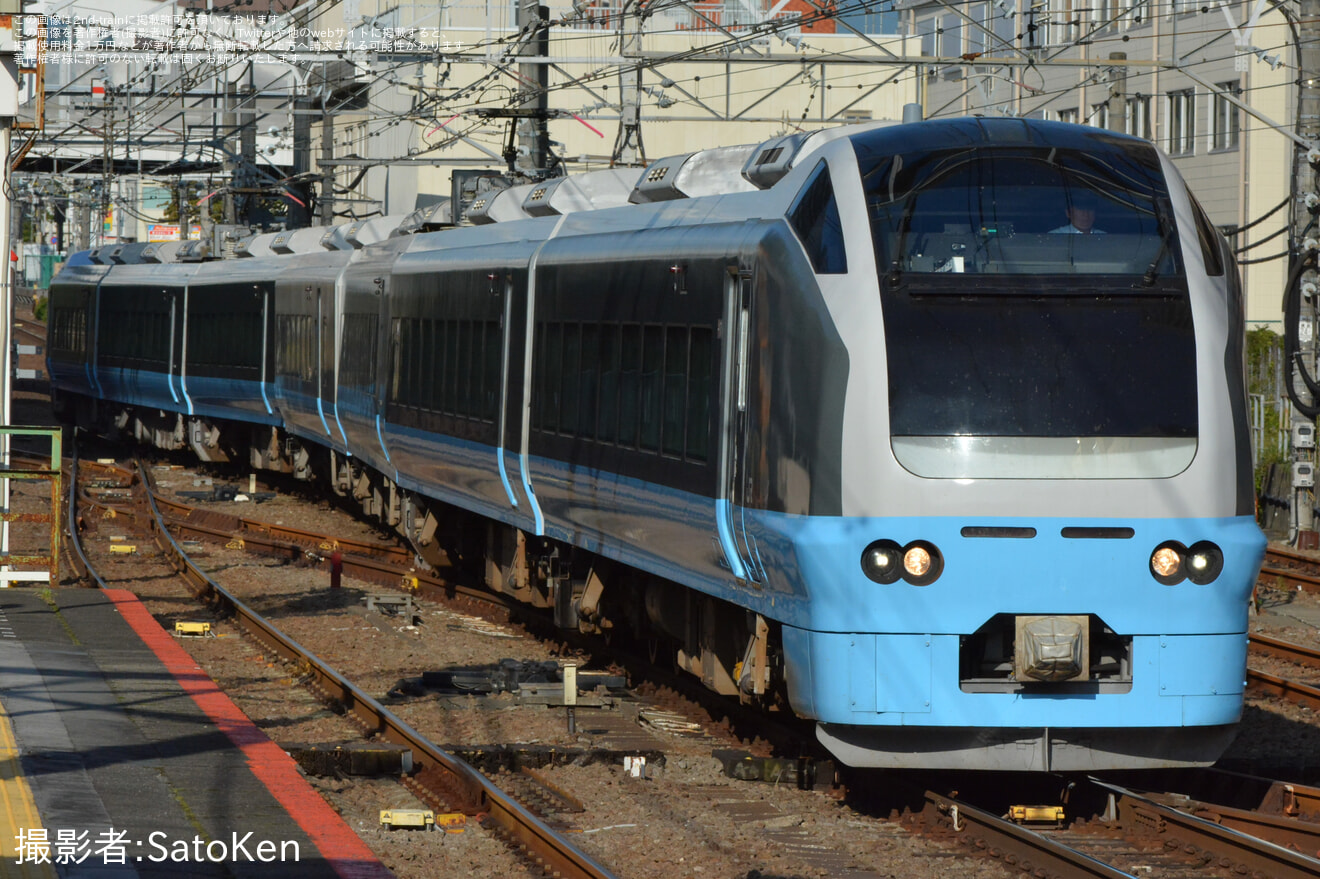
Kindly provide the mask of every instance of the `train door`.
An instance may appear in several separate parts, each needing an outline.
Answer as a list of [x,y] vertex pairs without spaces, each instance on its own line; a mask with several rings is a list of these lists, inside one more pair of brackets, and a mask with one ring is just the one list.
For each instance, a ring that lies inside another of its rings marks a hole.
[[518,509],[525,489],[519,482],[521,441],[526,410],[525,360],[527,353],[525,342],[527,314],[526,303],[526,283],[517,271],[506,273],[503,284],[503,299],[500,310],[503,345],[500,393],[498,460],[499,473],[511,506]]
[[333,288],[327,292],[323,285],[318,285],[316,298],[318,337],[317,347],[318,367],[318,409],[328,437],[332,433],[328,422],[334,418],[335,392],[335,354],[336,350],[335,327],[335,298]]
[[323,286],[319,284],[314,289],[312,305],[313,334],[312,343],[313,371],[309,389],[316,397],[317,412],[321,426],[327,436],[331,434],[326,412],[327,402],[333,400],[334,365],[333,360],[334,344],[330,316],[330,303]]
[[187,319],[187,285],[180,289],[166,289],[162,291],[163,297],[167,303],[169,333],[169,359],[167,371],[169,390],[174,402],[183,405],[187,414],[192,414],[191,402],[187,396],[185,362],[187,351],[186,341]]
[[751,470],[748,455],[748,428],[754,324],[753,276],[750,270],[731,267],[728,278],[724,324],[730,330],[726,336],[724,377],[725,425],[721,438],[721,475],[720,494],[717,500],[717,524],[724,561],[739,580],[760,583],[765,580],[754,542],[747,535],[744,507],[751,489]]

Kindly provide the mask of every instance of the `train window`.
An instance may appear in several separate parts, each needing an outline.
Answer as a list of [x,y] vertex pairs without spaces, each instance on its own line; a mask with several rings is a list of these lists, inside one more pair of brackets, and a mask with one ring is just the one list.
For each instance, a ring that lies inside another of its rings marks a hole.
[[574,323],[565,325],[563,337],[561,401],[560,416],[560,431],[572,435],[578,428],[581,357],[581,326]]
[[714,378],[718,349],[713,328],[704,326],[591,323],[541,323],[535,330],[533,429],[594,441],[601,445],[638,450],[704,464],[709,458],[711,412],[716,391]]
[[[389,401],[393,405],[470,421],[493,424],[498,415],[502,358],[502,333],[500,322],[463,319],[418,319],[396,318],[394,324],[395,347]],[[364,326],[375,336],[374,314]],[[350,327],[346,321],[345,338],[349,338]],[[544,413],[538,409],[535,417],[542,418]]]
[[649,451],[658,451],[660,438],[663,355],[663,331],[661,327],[648,325],[643,328],[642,347],[642,366],[640,378],[640,395],[639,412],[640,418],[639,447]]
[[666,454],[682,456],[685,438],[684,420],[687,406],[686,391],[688,368],[688,328],[684,326],[671,326],[666,329],[663,404],[664,417],[662,428],[663,450]]
[[166,368],[170,360],[171,324],[170,298],[160,293],[138,290],[116,290],[103,294],[98,339],[100,352],[108,365],[159,370]]
[[86,354],[86,329],[87,311],[85,307],[75,308],[60,307],[51,310],[50,335],[50,348],[52,352],[60,352],[81,356]]
[[455,320],[446,320],[443,328],[444,350],[443,357],[445,365],[443,384],[443,397],[440,407],[441,411],[452,412],[456,411],[458,406],[458,390],[461,373],[459,362],[459,326]]
[[378,317],[374,314],[347,314],[344,319],[343,342],[344,351],[340,373],[340,381],[344,386],[369,391],[374,387],[374,373],[376,362]]
[[546,328],[544,372],[545,388],[544,394],[545,410],[544,429],[551,432],[558,432],[560,425],[561,393],[561,377],[563,373],[563,324],[550,324]]
[[411,321],[407,319],[398,319],[398,341],[400,353],[398,381],[398,390],[394,402],[401,405],[407,405],[410,398],[411,390],[410,376],[413,354],[413,343]]
[[597,437],[601,442],[614,443],[619,435],[619,381],[621,360],[619,344],[622,327],[607,325],[601,331],[599,414]]
[[622,327],[621,338],[621,355],[619,421],[618,441],[621,446],[632,447],[638,442],[638,427],[642,347],[641,342],[641,326],[634,324],[626,324]]
[[[890,285],[956,272],[986,275],[985,284],[1011,286],[1016,282],[1005,276],[1046,275],[1108,276],[1115,283],[1131,286],[1131,276],[1153,279],[1181,276],[1182,269],[1171,205],[1153,150],[1146,146],[1121,146],[1096,139],[1084,147],[1028,146],[928,149],[897,155],[858,149],[877,257]],[[942,284],[953,292],[963,292],[966,286]]]
[[483,383],[484,407],[478,414],[481,419],[492,422],[497,419],[498,413],[503,354],[501,327],[499,321],[486,321],[484,325],[485,339],[485,361],[483,371]]
[[848,271],[842,228],[834,191],[826,163],[822,160],[799,196],[789,211],[789,220],[807,253],[816,272],[820,274],[842,274]]
[[231,289],[196,291],[190,294],[187,340],[187,359],[190,372],[208,373],[225,372],[247,374],[254,378],[260,369],[262,320],[260,312],[252,308],[260,302],[231,295]]
[[693,327],[691,331],[689,358],[686,458],[699,462],[706,462],[708,455],[711,403],[713,394],[712,367],[715,350],[712,329],[705,327]]
[[599,365],[600,341],[600,327],[596,324],[587,324],[582,327],[581,369],[578,377],[579,385],[579,417],[576,429],[576,435],[592,439],[595,435],[597,400],[597,369]]
[[315,353],[316,349],[315,320],[312,315],[288,314],[277,317],[277,347],[276,370],[278,375],[309,382],[316,374]]
[[1220,246],[1220,234],[1210,221],[1201,205],[1189,192],[1189,199],[1191,200],[1197,228],[1198,238],[1202,253],[1205,271],[1208,276],[1222,276],[1224,272],[1224,262],[1222,258]]

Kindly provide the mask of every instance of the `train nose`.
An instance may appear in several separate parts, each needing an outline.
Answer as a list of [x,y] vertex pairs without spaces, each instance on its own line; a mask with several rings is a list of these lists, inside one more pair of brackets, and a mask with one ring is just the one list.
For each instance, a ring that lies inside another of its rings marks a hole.
[[1044,682],[1059,682],[1085,677],[1089,666],[1088,619],[1084,616],[1018,616],[1014,671],[1017,680],[1033,679]]

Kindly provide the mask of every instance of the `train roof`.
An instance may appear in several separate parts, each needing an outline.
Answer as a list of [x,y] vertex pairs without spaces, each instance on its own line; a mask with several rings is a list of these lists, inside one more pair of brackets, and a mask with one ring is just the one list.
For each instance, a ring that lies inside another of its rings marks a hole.
[[[806,157],[833,140],[898,125],[892,120],[788,134],[757,144],[717,147],[659,159],[642,168],[610,168],[479,192],[464,214],[471,225],[483,225],[685,199],[753,192],[771,188]],[[241,230],[227,229],[225,245],[213,250],[210,241],[182,241],[111,245],[72,255],[69,260],[104,266],[211,261],[221,257],[241,259],[356,250],[396,236],[452,228],[452,207],[448,200],[404,215],[390,215],[329,226],[242,235]]]

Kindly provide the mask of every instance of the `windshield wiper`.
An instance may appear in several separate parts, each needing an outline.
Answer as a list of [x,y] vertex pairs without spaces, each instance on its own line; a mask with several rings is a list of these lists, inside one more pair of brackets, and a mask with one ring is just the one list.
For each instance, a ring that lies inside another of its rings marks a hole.
[[1170,251],[1169,239],[1171,232],[1166,226],[1164,220],[1164,213],[1161,199],[1156,198],[1153,203],[1154,217],[1157,229],[1162,232],[1160,246],[1153,260],[1143,275],[1142,286],[1148,288],[1154,285],[1159,276],[1159,266]]

